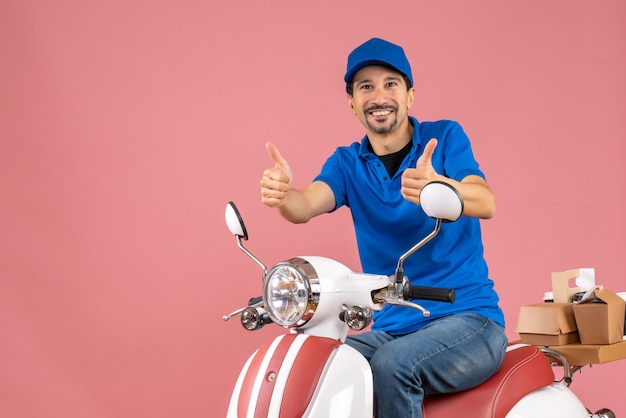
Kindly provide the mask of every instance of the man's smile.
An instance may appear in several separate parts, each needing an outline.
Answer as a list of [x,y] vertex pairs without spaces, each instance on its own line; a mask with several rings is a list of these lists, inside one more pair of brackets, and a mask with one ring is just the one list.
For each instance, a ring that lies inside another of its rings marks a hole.
[[365,110],[365,113],[371,115],[374,119],[379,120],[384,120],[393,113],[397,110],[394,106],[371,106]]

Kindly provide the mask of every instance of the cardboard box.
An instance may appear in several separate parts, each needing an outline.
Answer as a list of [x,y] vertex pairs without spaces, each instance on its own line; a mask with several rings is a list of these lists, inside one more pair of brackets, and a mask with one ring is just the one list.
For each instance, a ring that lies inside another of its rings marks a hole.
[[573,343],[579,341],[576,322],[574,316],[572,303],[537,303],[539,304],[526,305],[521,307],[516,329],[523,343],[534,345],[560,345]]
[[624,300],[612,291],[599,289],[595,289],[590,295],[574,305],[573,309],[581,343],[586,345],[595,344],[611,344],[622,341],[624,334],[625,308],[626,304]]
[[592,345],[572,344],[560,346],[551,346],[550,348],[561,353],[567,358],[571,365],[582,366],[589,364],[600,364],[612,361],[626,359],[626,341],[622,341],[614,344],[604,345]]

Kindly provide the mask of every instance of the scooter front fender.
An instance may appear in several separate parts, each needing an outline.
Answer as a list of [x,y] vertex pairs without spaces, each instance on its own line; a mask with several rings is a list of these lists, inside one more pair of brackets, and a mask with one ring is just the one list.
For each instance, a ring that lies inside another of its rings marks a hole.
[[371,417],[373,409],[373,390],[371,370],[365,358],[353,348],[333,339],[299,334],[281,335],[258,350],[248,359],[237,380],[230,402],[227,417],[252,417],[256,416],[271,417]]

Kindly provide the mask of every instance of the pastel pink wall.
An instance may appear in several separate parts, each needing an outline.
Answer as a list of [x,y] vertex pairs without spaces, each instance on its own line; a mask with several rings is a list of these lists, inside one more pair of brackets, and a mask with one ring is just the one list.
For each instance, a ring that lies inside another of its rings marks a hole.
[[[625,292],[626,204],[626,3],[620,0],[579,1],[414,1],[390,5],[372,1],[263,2],[155,1],[2,0],[0,14],[0,417],[224,417],[230,391],[242,364],[258,344],[279,332],[270,328],[252,334],[220,318],[259,293],[260,270],[237,249],[222,220],[225,202],[236,200],[250,230],[249,248],[268,264],[298,254],[330,255],[359,270],[349,215],[345,210],[300,226],[290,225],[260,203],[258,183],[262,170],[271,164],[263,143],[274,139],[296,172],[296,185],[305,185],[336,146],[360,139],[363,130],[347,108],[342,79],[346,56],[353,46],[375,35],[403,44],[413,64],[418,97],[412,113],[422,119],[450,118],[460,120],[473,141],[475,151],[498,198],[498,216],[483,224],[487,255],[512,337],[520,305],[539,301],[549,287],[551,271],[594,266],[599,284]],[[594,410],[608,405],[619,415],[626,413],[621,377],[626,374],[626,361],[586,369],[571,388]]]

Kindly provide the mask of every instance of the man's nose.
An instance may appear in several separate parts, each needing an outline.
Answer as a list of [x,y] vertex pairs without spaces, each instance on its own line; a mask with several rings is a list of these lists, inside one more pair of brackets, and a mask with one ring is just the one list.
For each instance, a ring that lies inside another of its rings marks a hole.
[[376,90],[373,97],[372,102],[373,103],[380,106],[381,105],[385,104],[387,101],[387,96],[384,91],[380,90]]

